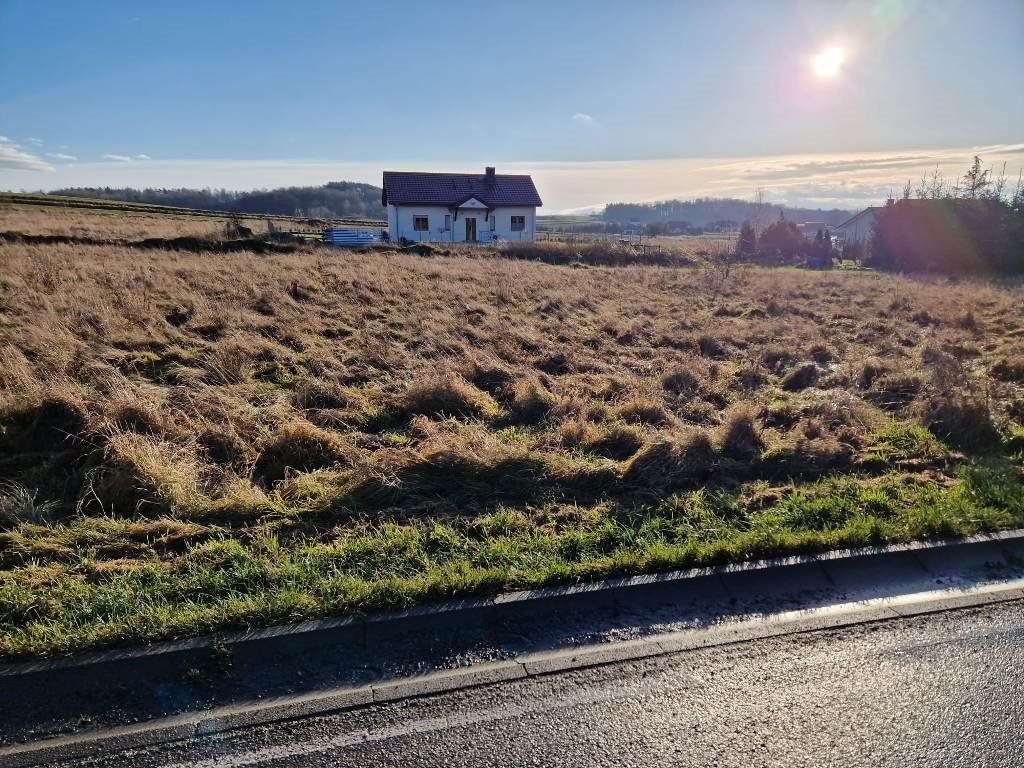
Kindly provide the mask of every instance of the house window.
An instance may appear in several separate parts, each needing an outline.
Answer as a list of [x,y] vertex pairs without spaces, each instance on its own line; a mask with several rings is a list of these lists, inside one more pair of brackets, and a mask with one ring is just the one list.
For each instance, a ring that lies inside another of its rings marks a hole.
[[488,222],[490,231],[495,231],[495,216],[496,215],[492,214],[488,216]]
[[429,227],[428,218],[427,216],[413,216],[413,229],[416,231],[428,231]]
[[521,231],[525,230],[525,216],[517,216],[513,215],[511,218],[511,231]]
[[444,231],[451,231],[451,225],[452,219],[451,214],[446,214],[444,218]]

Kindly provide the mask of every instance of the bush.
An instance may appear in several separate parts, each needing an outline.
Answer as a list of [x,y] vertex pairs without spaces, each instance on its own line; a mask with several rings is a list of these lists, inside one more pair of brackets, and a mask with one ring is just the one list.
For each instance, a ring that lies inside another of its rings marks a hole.
[[768,260],[780,259],[785,262],[792,262],[806,256],[810,251],[812,244],[804,237],[795,223],[784,219],[780,219],[767,227],[762,234],[759,243],[759,252],[762,258]]
[[1024,273],[1024,214],[1002,200],[987,198],[968,199],[947,197],[938,199],[902,199],[875,211],[875,227],[870,243],[870,264],[879,269],[910,272],[937,272],[951,274]]

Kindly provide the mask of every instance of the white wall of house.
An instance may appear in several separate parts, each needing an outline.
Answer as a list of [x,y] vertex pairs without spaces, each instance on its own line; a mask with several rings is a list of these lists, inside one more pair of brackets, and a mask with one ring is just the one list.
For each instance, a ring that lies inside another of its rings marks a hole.
[[[493,231],[484,208],[471,202],[468,206],[460,208],[455,215],[447,206],[387,205],[389,235],[394,242],[403,239],[420,242],[465,242],[467,233],[466,218],[476,218],[477,241],[486,240],[488,232],[505,241],[531,241],[535,239],[536,229],[536,208],[531,206],[517,207],[499,207],[490,212],[494,219]],[[512,216],[523,216],[525,225],[522,230],[512,230]],[[427,216],[428,230],[415,230],[415,218]],[[447,216],[447,221],[449,228],[445,228]]]
[[850,245],[856,243],[865,242],[869,240],[872,234],[875,218],[873,213],[868,211],[841,226],[837,228],[835,234],[842,235],[844,243]]

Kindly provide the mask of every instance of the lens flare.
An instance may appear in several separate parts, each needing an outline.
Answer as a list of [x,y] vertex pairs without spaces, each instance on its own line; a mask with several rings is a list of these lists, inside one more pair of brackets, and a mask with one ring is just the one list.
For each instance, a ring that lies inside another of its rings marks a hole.
[[838,73],[846,57],[844,49],[839,47],[830,47],[820,52],[814,59],[813,62],[814,69],[817,76],[824,79],[835,77]]

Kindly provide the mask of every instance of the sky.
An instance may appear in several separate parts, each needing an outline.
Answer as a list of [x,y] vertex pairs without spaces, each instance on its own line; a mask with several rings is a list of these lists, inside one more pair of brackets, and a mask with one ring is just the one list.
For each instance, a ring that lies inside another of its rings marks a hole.
[[548,213],[591,209],[607,202],[724,195],[750,198],[759,186],[770,199],[797,205],[855,208],[876,202],[938,166],[949,178],[963,172],[974,153],[1015,180],[1024,160],[1024,8],[1023,0],[724,0],[716,3],[645,0],[470,2],[309,2],[82,2],[0,0],[0,189],[33,190],[75,186],[178,186],[250,189],[347,179],[379,184],[382,169],[471,171],[495,164],[500,172],[533,173]]

